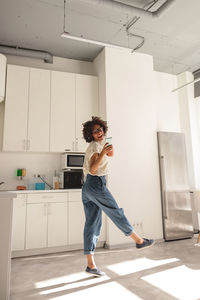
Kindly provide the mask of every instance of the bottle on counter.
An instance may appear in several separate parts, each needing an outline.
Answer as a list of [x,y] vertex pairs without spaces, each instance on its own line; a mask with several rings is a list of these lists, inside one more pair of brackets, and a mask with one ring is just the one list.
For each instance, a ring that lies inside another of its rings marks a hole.
[[22,169],[18,168],[17,171],[17,179],[20,180],[22,179]]
[[57,175],[55,170],[55,173],[53,177],[53,189],[59,189],[60,187],[59,177]]
[[22,168],[21,171],[21,176],[24,177],[26,176],[26,168]]

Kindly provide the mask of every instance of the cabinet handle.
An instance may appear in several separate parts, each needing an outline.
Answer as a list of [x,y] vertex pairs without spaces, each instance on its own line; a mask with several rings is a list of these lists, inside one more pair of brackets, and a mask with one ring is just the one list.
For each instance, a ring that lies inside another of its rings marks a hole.
[[166,198],[167,197],[166,192],[167,194],[166,187],[166,180],[165,169],[166,171],[165,164],[165,160],[163,155],[161,155],[160,158],[161,165],[161,169],[163,184],[162,192],[163,202],[164,206],[163,204],[163,210],[164,218],[167,219],[168,219],[168,206]]

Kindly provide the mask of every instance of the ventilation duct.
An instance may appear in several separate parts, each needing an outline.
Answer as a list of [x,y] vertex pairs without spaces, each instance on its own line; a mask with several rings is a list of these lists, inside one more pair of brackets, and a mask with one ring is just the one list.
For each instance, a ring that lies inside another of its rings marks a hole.
[[159,17],[171,7],[175,2],[175,0],[167,0],[154,12],[149,11],[142,8],[140,8],[131,4],[134,1],[124,0],[83,0],[83,1],[92,5],[101,6],[108,9],[112,10],[117,9],[115,10],[119,10],[123,13],[134,15],[140,17],[144,17],[148,18]]
[[29,49],[18,47],[4,45],[0,45],[0,53],[6,54],[9,55],[21,56],[35,58],[39,59],[43,59],[45,63],[53,63],[53,56],[49,53],[45,51],[30,49]]
[[195,82],[194,85],[194,97],[196,98],[200,96],[200,69],[197,70],[193,72],[194,78],[194,80],[199,79],[199,81]]
[[165,2],[168,2],[168,0],[113,0],[113,1],[122,3],[126,5],[134,7],[147,11],[154,12],[158,10],[161,6],[165,4]]

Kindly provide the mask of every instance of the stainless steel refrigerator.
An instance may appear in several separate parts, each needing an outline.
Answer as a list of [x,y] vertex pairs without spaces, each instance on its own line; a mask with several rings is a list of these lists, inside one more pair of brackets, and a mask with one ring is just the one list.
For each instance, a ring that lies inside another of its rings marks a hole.
[[163,232],[164,238],[166,241],[193,237],[192,209],[191,204],[191,196],[188,177],[188,172],[186,154],[185,139],[183,133],[165,132],[157,132],[158,142],[159,161],[160,169],[161,197],[162,206]]

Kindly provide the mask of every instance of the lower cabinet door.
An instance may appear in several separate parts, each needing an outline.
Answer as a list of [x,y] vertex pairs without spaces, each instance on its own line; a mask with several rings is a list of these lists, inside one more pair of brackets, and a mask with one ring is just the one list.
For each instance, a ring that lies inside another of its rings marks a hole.
[[63,246],[68,244],[68,227],[67,223],[68,223],[67,219],[68,209],[68,203],[66,202],[62,202],[58,203],[48,203],[48,247]]
[[69,221],[69,245],[82,244],[82,247],[80,248],[83,248],[83,234],[85,219],[83,205],[81,201],[78,201],[74,202],[69,202],[69,217],[68,215]]
[[18,194],[16,199],[13,200],[13,210],[12,229],[12,250],[24,250],[25,246],[25,232],[26,208],[26,195],[24,194]]
[[48,208],[46,203],[37,203],[35,204],[27,204],[27,212],[26,233],[26,249],[30,249],[41,248],[47,247],[47,208]]

